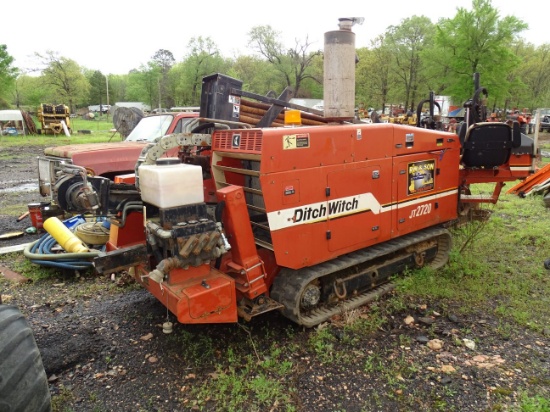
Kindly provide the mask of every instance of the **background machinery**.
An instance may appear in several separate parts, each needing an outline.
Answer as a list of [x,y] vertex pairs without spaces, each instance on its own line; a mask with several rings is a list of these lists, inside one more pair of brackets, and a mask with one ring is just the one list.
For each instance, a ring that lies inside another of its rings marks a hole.
[[[245,98],[256,97],[241,90],[241,81],[218,74],[204,78],[199,116],[187,123],[183,132],[164,136],[144,148],[136,164],[135,176],[112,180],[91,176],[55,174],[52,191],[71,212],[110,217],[111,229],[105,251],[93,259],[95,269],[101,274],[126,269],[183,323],[228,323],[277,310],[296,323],[312,328],[344,310],[362,305],[392,289],[390,277],[408,268],[441,267],[447,262],[452,243],[449,226],[459,221],[480,202],[495,203],[505,182],[525,178],[533,172],[534,148],[516,125],[475,121],[483,108],[478,96],[486,90],[478,86],[466,107],[469,114],[458,135],[428,127],[385,123],[354,123],[349,101],[340,106],[326,95],[324,117],[293,110],[284,97],[263,99],[254,125],[240,120],[241,109],[252,106]],[[469,186],[478,183],[495,183],[492,196],[474,196]],[[326,33],[325,42],[342,35],[334,44],[346,44],[352,30],[342,25],[340,31]],[[354,68],[355,56],[353,51],[337,57]],[[179,156],[166,158],[164,152],[179,146]],[[287,126],[271,125],[282,116]],[[302,116],[313,122],[304,126]]]
[[48,104],[42,103],[38,109],[38,119],[41,125],[41,134],[54,134],[54,135],[63,133],[70,135],[71,130],[70,121],[70,113],[69,109],[66,105],[60,104],[55,105],[53,104]]

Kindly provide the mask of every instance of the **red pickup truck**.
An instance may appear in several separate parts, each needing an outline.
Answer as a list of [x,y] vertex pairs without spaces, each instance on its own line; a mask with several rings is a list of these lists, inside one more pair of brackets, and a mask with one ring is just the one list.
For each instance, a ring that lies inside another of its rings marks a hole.
[[[55,185],[56,171],[68,165],[79,166],[87,170],[87,175],[106,177],[113,180],[115,176],[134,172],[136,162],[143,148],[156,139],[169,134],[180,133],[184,130],[186,124],[200,115],[197,111],[184,111],[180,112],[165,113],[143,117],[124,141],[111,143],[75,144],[45,148],[43,157],[39,157],[39,189],[42,196],[51,198],[52,192],[50,188]],[[167,152],[166,156],[177,156],[177,148]]]

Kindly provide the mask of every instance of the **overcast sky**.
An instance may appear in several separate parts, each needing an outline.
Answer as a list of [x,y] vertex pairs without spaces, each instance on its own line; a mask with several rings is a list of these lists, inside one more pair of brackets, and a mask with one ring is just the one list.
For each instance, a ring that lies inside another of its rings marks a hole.
[[[371,40],[385,31],[388,26],[399,25],[403,19],[416,15],[424,15],[436,23],[439,18],[453,18],[458,7],[471,8],[471,1],[450,0],[362,1],[355,0],[321,1],[278,0],[271,2],[244,0],[214,0],[204,1],[164,0],[157,2],[147,2],[120,0],[80,2],[64,0],[46,1],[31,0],[15,1],[2,1],[0,27],[0,44],[6,44],[8,53],[15,58],[15,66],[24,69],[38,66],[33,54],[54,51],[86,68],[100,71],[104,74],[123,74],[148,62],[158,49],[171,51],[177,62],[184,59],[190,39],[199,36],[211,38],[226,57],[253,53],[247,47],[248,33],[253,26],[268,25],[280,32],[285,45],[292,47],[295,39],[304,40],[307,36],[312,45],[310,50],[323,49],[324,32],[338,30],[338,19],[342,17],[364,17],[364,23],[353,27],[356,37],[356,47],[368,47]],[[529,25],[529,29],[520,35],[535,46],[550,42],[547,10],[513,0],[492,0],[492,5],[499,10],[501,17],[514,15]]]

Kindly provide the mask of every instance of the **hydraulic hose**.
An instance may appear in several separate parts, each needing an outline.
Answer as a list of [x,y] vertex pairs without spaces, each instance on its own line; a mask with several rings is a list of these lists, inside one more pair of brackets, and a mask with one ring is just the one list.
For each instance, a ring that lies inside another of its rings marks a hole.
[[24,255],[33,263],[43,266],[60,268],[64,269],[83,270],[93,267],[93,263],[89,260],[100,255],[101,251],[93,252],[69,253],[53,253],[52,248],[58,243],[48,232],[34,242],[27,245],[24,250]]
[[[40,260],[31,260],[31,262],[45,267],[52,267],[60,269],[66,269],[78,271],[79,270],[86,270],[93,266],[92,262],[74,262],[68,261],[68,262]],[[90,264],[83,264],[88,263]]]

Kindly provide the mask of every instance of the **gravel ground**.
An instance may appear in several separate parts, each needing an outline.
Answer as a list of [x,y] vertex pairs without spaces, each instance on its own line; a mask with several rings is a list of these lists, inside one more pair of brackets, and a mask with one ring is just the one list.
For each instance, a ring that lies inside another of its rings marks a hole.
[[33,225],[29,215],[17,223],[17,217],[28,211],[27,204],[44,201],[38,192],[37,180],[38,176],[38,165],[36,157],[42,154],[44,146],[29,146],[23,145],[1,149],[0,176],[0,236],[10,233],[23,232],[19,237],[0,239],[0,248],[8,246],[17,245],[34,241],[40,237],[40,233],[32,234],[25,233],[25,229]]
[[[361,327],[343,328],[344,319],[336,319],[322,330],[300,328],[276,313],[265,314],[248,323],[221,325],[175,325],[173,334],[162,334],[162,324],[167,318],[166,309],[146,291],[136,286],[122,272],[113,277],[90,273],[74,274],[48,269],[50,275],[44,280],[19,284],[0,279],[0,286],[5,302],[18,305],[27,316],[40,349],[57,411],[183,411],[191,410],[298,411],[497,411],[514,409],[527,387],[541,385],[549,387],[550,337],[517,328],[503,332],[500,320],[493,317],[491,307],[466,317],[457,316],[460,308],[433,300],[426,302],[406,301],[397,306],[391,294],[372,307],[353,313]],[[35,191],[16,191],[14,187],[33,182],[37,176],[34,158],[43,148],[24,146],[1,150],[4,158],[13,151],[12,159],[0,169],[0,233],[28,228],[28,218],[17,224],[14,216],[3,214],[9,205],[20,204],[23,213],[27,203],[40,200]],[[270,398],[259,400],[258,391],[239,389],[238,382],[255,380],[265,374],[271,378],[272,388],[281,388]],[[17,271],[21,261],[14,254],[2,254],[0,266]],[[0,247],[34,241],[39,235],[25,235],[18,238],[0,241]],[[292,366],[285,373],[277,367],[287,362]],[[221,378],[234,376],[229,389]],[[373,327],[366,327],[371,319],[382,319]],[[266,362],[273,360],[276,364],[266,368]]]

